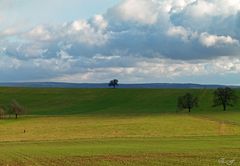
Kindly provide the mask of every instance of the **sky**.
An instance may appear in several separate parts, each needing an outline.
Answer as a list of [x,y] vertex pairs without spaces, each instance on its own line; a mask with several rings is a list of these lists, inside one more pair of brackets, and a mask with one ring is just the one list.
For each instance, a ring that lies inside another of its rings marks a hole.
[[122,83],[187,83],[240,85],[240,0],[121,0],[37,0],[0,0],[0,82],[26,82],[49,81],[60,82],[93,83],[107,82],[112,79],[117,78]]

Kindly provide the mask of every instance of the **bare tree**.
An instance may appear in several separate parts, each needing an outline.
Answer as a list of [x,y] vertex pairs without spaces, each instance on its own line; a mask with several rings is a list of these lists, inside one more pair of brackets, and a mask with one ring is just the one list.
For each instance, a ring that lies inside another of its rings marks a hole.
[[4,119],[4,116],[5,112],[3,108],[0,108],[0,119]]
[[115,89],[117,85],[118,87],[118,82],[120,82],[116,79],[112,80],[111,80],[108,85],[109,85],[110,88],[111,86]]
[[11,104],[11,112],[15,114],[15,117],[17,120],[18,116],[18,115],[22,114],[26,111],[25,110],[16,100],[13,100]]
[[237,96],[235,94],[234,90],[228,87],[224,87],[226,88],[219,88],[214,91],[213,107],[219,106],[221,105],[223,106],[223,110],[226,111],[228,105],[229,106],[233,107],[237,100]]
[[191,112],[191,109],[198,106],[198,98],[193,96],[192,94],[188,93],[187,92],[184,96],[180,96],[178,99],[178,105],[177,105],[179,109],[188,109],[189,112]]

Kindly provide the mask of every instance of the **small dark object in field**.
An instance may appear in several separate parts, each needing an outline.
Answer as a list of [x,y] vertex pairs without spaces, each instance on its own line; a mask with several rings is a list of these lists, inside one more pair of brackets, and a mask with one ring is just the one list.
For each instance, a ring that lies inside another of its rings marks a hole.
[[26,133],[26,130],[24,130],[24,133]]

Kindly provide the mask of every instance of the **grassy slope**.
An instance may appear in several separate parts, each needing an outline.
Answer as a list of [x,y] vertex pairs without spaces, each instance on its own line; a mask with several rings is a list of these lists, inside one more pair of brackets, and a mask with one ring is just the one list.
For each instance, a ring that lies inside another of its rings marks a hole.
[[[94,116],[62,117],[58,116],[52,117],[29,117],[16,120],[8,120],[0,121],[0,129],[1,133],[0,138],[0,165],[62,165],[102,165],[193,165],[219,165],[218,160],[223,157],[229,160],[233,158],[238,165],[240,162],[240,126],[226,122],[222,123],[222,121],[209,119],[205,117],[176,114],[166,114],[164,115],[155,115],[132,117],[134,116],[122,116],[106,117]],[[22,132],[26,129],[26,133]]]
[[[51,115],[90,114],[94,115],[101,114],[115,115],[118,114],[142,114],[161,113],[165,112],[167,113],[176,112],[176,103],[177,97],[189,91],[190,91],[199,97],[200,105],[194,112],[209,112],[222,110],[219,108],[212,108],[212,94],[213,90],[195,89],[190,90],[186,89],[127,89],[58,89],[41,89],[19,88],[0,88],[0,104],[5,105],[11,102],[12,98],[18,101],[28,109],[28,114],[33,115]],[[240,101],[235,108],[228,108],[232,111],[236,111],[240,106]],[[237,91],[240,97],[240,90]]]
[[[0,88],[0,100],[3,104],[10,102],[14,98],[28,108],[28,115],[51,115],[49,116],[40,116],[26,117],[15,120],[13,119],[0,121],[0,165],[115,165],[193,165],[219,165],[218,160],[223,157],[227,160],[234,159],[236,165],[240,164],[240,114],[238,111],[239,105],[226,112],[221,111],[221,108],[211,108],[212,90],[163,90],[142,89],[138,90],[120,89],[115,90],[109,89],[81,89],[33,89],[11,88]],[[190,114],[182,112],[176,114],[176,97],[183,94],[188,91],[190,91],[199,96],[201,105]],[[26,133],[22,132],[26,129]]]
[[199,166],[212,165],[219,165],[218,160],[224,157],[226,160],[235,159],[235,165],[239,165],[240,161],[239,138],[233,137],[195,137],[191,138],[187,138],[137,138],[105,139],[95,139],[79,140],[65,141],[43,142],[30,142],[4,143],[0,143],[1,149],[0,160],[0,164],[8,165],[47,165],[45,166],[53,165],[137,165],[162,165],[166,166],[171,165],[171,166],[178,165],[194,165]]
[[[154,116],[126,117],[128,116],[120,117],[49,117],[26,118],[17,120],[10,120],[0,121],[0,129],[1,133],[0,138],[1,141],[39,141],[60,140],[96,138],[132,138],[136,137],[145,138],[160,137],[205,136],[238,135],[240,132],[240,127],[237,125],[226,123],[222,123],[219,121],[214,121],[200,117],[185,115],[156,115]],[[22,132],[26,129],[26,133]]]

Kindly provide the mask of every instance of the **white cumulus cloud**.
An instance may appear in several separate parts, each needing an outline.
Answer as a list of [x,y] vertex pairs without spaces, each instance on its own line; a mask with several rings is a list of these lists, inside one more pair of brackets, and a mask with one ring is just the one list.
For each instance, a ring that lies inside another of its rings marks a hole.
[[229,36],[223,36],[211,35],[207,33],[202,33],[200,36],[200,41],[204,46],[209,47],[217,46],[226,45],[238,45],[239,43],[239,41]]
[[158,18],[158,11],[156,7],[157,7],[155,2],[151,0],[125,0],[122,2],[117,6],[111,10],[111,14],[117,15],[116,16],[120,19],[121,19],[125,21],[130,21],[137,22],[145,24],[155,24]]

